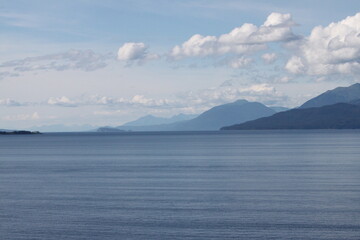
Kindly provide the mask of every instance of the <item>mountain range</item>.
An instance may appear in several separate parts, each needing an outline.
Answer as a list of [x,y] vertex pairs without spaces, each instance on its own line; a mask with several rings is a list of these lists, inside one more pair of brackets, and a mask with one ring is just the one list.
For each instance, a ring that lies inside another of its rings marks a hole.
[[168,124],[177,122],[182,121],[189,120],[194,118],[198,116],[194,114],[179,114],[168,118],[158,117],[151,115],[147,115],[138,119],[134,121],[128,122],[122,125],[123,126],[129,126],[133,127],[138,126],[148,126],[155,125]]
[[[249,102],[245,100],[239,100],[232,103],[225,104],[214,107],[204,112],[198,116],[192,119],[167,124],[163,124],[140,126],[128,126],[128,124],[123,125],[115,128],[114,131],[122,130],[129,131],[195,131],[218,130],[223,126],[244,122],[262,117],[269,116],[277,112],[274,110],[260,103],[254,102]],[[105,131],[111,131],[111,128],[106,128]],[[101,131],[105,129],[97,129]],[[134,121],[138,123],[140,121]]]
[[251,121],[221,128],[223,130],[239,130],[282,129],[351,129],[360,128],[360,84],[355,84],[348,87],[340,87],[326,92],[308,101],[298,108],[278,113],[268,117],[258,119]]
[[276,129],[355,129],[360,128],[360,106],[346,103],[337,103],[332,105],[328,105],[321,107],[314,108],[296,109],[278,113],[268,117],[258,119],[244,123],[222,128],[222,130],[253,130]]
[[191,120],[182,122],[176,124],[176,129],[184,131],[184,130],[188,131],[199,130],[197,131],[212,130],[219,130],[223,126],[235,123],[235,122],[239,123],[244,122],[262,117],[273,115],[275,112],[274,110],[260,103],[256,102],[249,102],[245,100],[239,100],[232,103],[225,104],[211,108],[210,110],[206,111],[195,118]]
[[[147,115],[136,120],[129,122],[117,127],[101,127],[95,130],[101,132],[144,131],[191,131],[234,130],[257,129],[346,129],[360,128],[360,82],[347,87],[338,87],[332,90],[327,91],[307,101],[296,109],[289,109],[280,106],[269,107],[257,102],[250,102],[246,100],[241,100],[213,107],[199,115],[195,115],[179,114],[169,118],[159,117],[151,115]],[[31,128],[32,131],[50,132],[91,131],[95,128],[90,125],[77,125],[67,126],[59,124],[59,125],[40,126]],[[10,130],[0,130],[2,132],[10,132]]]
[[321,94],[320,95],[309,100],[299,107],[300,108],[322,107],[322,106],[334,104],[339,103],[347,103],[358,100],[360,99],[360,83],[356,83],[348,87],[339,87],[332,90],[327,91]]
[[261,129],[297,129],[360,128],[360,84],[356,83],[348,87],[339,87],[325,92],[309,100],[299,107],[291,110],[281,107],[269,107],[257,102],[249,102],[245,100],[239,100],[232,103],[225,104],[214,107],[204,112],[198,116],[181,114],[170,118],[161,118],[149,115],[115,128],[109,127],[100,128],[98,131],[106,132],[117,131],[196,131],[217,130],[221,129],[226,130]]

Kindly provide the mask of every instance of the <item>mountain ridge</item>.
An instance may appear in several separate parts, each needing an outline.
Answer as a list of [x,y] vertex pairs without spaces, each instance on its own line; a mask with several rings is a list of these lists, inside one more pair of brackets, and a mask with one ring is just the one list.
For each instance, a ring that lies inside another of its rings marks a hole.
[[133,121],[128,122],[122,125],[121,126],[121,127],[126,126],[146,126],[157,125],[174,123],[175,122],[189,120],[196,117],[198,115],[192,114],[185,114],[179,113],[181,114],[178,114],[168,118],[162,117],[157,117],[150,114],[139,118]]
[[360,128],[360,105],[345,103],[336,103],[336,104],[319,107],[299,109],[300,108],[278,113],[268,117],[261,118],[243,123],[230,126],[222,127],[221,130],[259,130],[282,129],[356,129]]
[[360,98],[360,83],[356,83],[352,85],[347,87],[338,87],[334,89],[325,92],[307,101],[298,108],[304,108],[319,107],[327,105],[330,105],[338,103],[345,103],[350,102],[356,100]]
[[246,100],[241,99],[234,102],[220,105],[214,107],[204,112],[195,118],[190,120],[181,121],[169,124],[156,125],[148,126],[120,126],[115,128],[118,129],[128,131],[197,131],[218,130],[219,128],[228,124],[233,124],[247,121],[255,119],[260,117],[269,116],[275,113],[274,110],[260,103],[256,102],[249,102]]

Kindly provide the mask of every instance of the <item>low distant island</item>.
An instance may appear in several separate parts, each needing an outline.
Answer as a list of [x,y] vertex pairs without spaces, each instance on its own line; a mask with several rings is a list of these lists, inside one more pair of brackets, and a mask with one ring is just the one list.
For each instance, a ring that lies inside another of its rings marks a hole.
[[36,131],[29,131],[21,130],[19,131],[0,131],[0,135],[24,135],[37,134],[41,134],[40,132]]

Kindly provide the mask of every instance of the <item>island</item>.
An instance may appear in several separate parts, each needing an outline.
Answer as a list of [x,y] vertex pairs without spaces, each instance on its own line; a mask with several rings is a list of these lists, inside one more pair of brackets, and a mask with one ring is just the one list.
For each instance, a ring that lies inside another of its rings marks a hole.
[[36,131],[29,131],[21,130],[19,131],[0,131],[0,135],[24,135],[37,134],[41,134],[40,132]]

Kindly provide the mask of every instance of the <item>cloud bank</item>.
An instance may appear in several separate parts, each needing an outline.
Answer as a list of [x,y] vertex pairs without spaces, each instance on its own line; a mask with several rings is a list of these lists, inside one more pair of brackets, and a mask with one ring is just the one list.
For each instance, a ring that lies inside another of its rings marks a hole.
[[96,95],[84,96],[77,98],[71,99],[65,96],[57,97],[51,97],[45,101],[37,102],[28,102],[24,103],[10,99],[6,99],[0,100],[0,106],[8,107],[25,106],[72,107],[77,107],[94,106],[105,107],[113,109],[141,109],[170,111],[176,109],[192,109],[192,112],[198,112],[201,110],[205,110],[211,107],[241,99],[245,99],[251,101],[258,101],[270,105],[279,104],[287,99],[287,96],[280,93],[272,86],[266,84],[244,85],[224,84],[218,87],[207,89],[201,89],[196,91],[180,93],[172,98],[154,98],[138,94],[129,98],[104,96]]
[[196,57],[219,56],[227,54],[232,54],[243,55],[266,49],[268,43],[277,42],[287,42],[300,38],[292,32],[292,28],[295,24],[290,14],[271,13],[267,18],[263,25],[259,26],[259,27],[253,24],[246,23],[241,26],[234,29],[229,33],[218,36],[203,36],[199,34],[195,34],[185,42],[174,47],[169,54],[171,58],[176,60],[188,57]]
[[355,74],[360,72],[360,13],[355,14],[357,15],[350,16],[343,20],[338,22],[334,22],[325,27],[321,26],[318,26],[312,29],[311,34],[297,43],[294,50],[295,54],[290,58],[286,64],[285,69],[291,73],[296,74],[321,75],[338,74]]
[[[327,26],[318,26],[313,28],[309,36],[300,36],[293,32],[293,28],[296,24],[289,13],[274,13],[269,15],[262,25],[258,26],[250,23],[246,23],[234,29],[228,33],[216,36],[204,36],[200,34],[195,34],[183,43],[175,46],[168,52],[167,57],[175,61],[186,59],[201,60],[205,58],[215,59],[213,66],[225,66],[235,69],[244,69],[252,67],[261,68],[258,64],[267,65],[276,62],[278,75],[284,75],[284,71],[293,74],[292,78],[296,78],[296,75],[320,76],[329,76],[334,74],[357,75],[360,71],[360,13],[346,18],[338,22],[331,23]],[[119,60],[129,66],[135,64],[140,65],[148,61],[159,59],[164,54],[150,53],[148,45],[142,42],[127,42],[118,48],[117,55],[110,53],[103,54],[88,50],[70,50],[66,52],[26,58],[0,63],[0,79],[19,76],[22,72],[37,71],[62,71],[69,70],[94,71],[106,67],[110,61]],[[53,105],[67,104],[58,101]],[[273,44],[277,44],[276,51],[272,48]],[[196,62],[188,66],[197,66]],[[279,50],[286,52],[279,54]],[[284,83],[289,81],[280,81]]]

